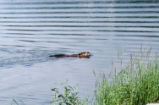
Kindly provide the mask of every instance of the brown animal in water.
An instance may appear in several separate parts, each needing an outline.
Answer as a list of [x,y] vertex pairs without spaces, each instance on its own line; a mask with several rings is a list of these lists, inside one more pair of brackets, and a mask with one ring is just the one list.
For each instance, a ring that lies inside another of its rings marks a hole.
[[85,58],[89,58],[91,56],[90,52],[80,52],[82,53],[69,55],[63,54],[50,55],[49,57],[54,57],[59,58],[70,57],[74,57]]

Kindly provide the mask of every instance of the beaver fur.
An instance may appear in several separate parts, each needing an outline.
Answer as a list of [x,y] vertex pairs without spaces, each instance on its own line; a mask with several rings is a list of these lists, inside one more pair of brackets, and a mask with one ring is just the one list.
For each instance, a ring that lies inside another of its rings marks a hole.
[[80,52],[82,53],[69,55],[65,54],[60,54],[50,55],[49,57],[61,58],[68,57],[72,57],[85,58],[89,58],[91,56],[90,52]]

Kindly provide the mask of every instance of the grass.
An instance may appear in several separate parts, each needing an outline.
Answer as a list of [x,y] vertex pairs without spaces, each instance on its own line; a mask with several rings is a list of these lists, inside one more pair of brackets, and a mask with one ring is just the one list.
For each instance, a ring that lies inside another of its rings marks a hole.
[[88,101],[86,98],[86,100],[82,100],[78,95],[79,94],[77,90],[78,89],[69,85],[65,86],[64,87],[64,93],[60,93],[58,89],[57,88],[53,88],[52,90],[54,93],[53,101],[51,105],[84,105],[89,102]]
[[97,88],[95,92],[95,98],[96,96],[95,103],[93,104],[98,105],[144,105],[148,103],[150,103],[157,102],[159,99],[159,79],[158,64],[157,60],[151,61],[149,55],[150,57],[149,51],[146,55],[148,56],[143,56],[143,53],[141,54],[142,56],[131,56],[130,61],[119,73],[116,74],[115,73],[113,78],[109,78],[103,77],[103,80],[97,83]]

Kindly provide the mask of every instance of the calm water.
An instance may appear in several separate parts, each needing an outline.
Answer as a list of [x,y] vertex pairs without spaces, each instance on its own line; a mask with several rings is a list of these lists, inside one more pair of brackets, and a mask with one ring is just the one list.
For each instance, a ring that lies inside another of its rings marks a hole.
[[[123,59],[127,59],[129,54],[139,49],[141,45],[146,49],[152,46],[154,55],[159,52],[159,1],[155,0],[81,0],[10,0],[1,0],[0,3],[0,73],[0,104],[6,105],[10,105],[11,100],[14,98],[22,101],[27,105],[49,105],[52,100],[52,94],[50,89],[54,87],[61,87],[61,84],[69,80],[69,84],[74,85],[79,84],[80,96],[92,96],[95,80],[98,78],[93,75],[93,70],[99,75],[104,72],[107,74],[111,72],[111,64],[112,60],[118,62],[117,57],[118,53],[122,51],[123,53]],[[72,58],[64,59],[52,59],[48,57],[51,54],[64,53],[68,54],[81,52],[82,51],[89,51],[94,55],[89,59],[76,59]]]

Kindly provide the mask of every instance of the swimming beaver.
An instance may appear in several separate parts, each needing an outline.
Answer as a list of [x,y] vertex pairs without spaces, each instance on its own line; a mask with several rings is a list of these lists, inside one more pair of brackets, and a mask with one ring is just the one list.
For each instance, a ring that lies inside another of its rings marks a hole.
[[63,54],[50,55],[49,57],[54,57],[59,58],[70,57],[74,57],[85,58],[89,58],[91,56],[90,52],[80,52],[82,53],[69,55]]

